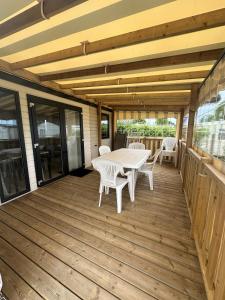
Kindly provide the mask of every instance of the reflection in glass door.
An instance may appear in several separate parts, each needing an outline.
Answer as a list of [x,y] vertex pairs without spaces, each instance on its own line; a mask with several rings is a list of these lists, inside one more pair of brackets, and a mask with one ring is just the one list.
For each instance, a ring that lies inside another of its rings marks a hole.
[[17,98],[17,93],[3,89],[0,89],[0,192],[1,202],[4,202],[29,190],[29,181],[28,177],[23,136],[21,119],[20,112],[19,102]]
[[29,103],[29,108],[33,143],[33,147],[35,155],[35,161],[37,181],[39,186],[68,174],[75,170],[83,167],[84,158],[83,153],[82,117],[82,109],[53,101],[46,100],[41,98],[29,95],[28,97]]
[[38,184],[40,185],[48,181],[61,176],[63,172],[62,159],[61,135],[60,118],[60,112],[58,107],[53,106],[40,103],[30,103],[32,110],[32,117],[34,137],[34,146],[36,157],[36,164]]
[[67,150],[68,164],[68,168],[69,172],[82,167],[82,146],[81,127],[81,123],[80,112],[75,110],[65,109],[65,120],[66,134]]

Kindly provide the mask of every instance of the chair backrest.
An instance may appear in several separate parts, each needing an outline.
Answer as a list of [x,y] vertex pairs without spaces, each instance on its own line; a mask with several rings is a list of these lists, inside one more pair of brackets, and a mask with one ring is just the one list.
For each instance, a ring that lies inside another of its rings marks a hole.
[[135,142],[134,143],[130,143],[128,146],[129,149],[145,149],[145,145],[143,143]]
[[165,149],[165,150],[172,151],[173,151],[177,144],[177,139],[173,137],[167,137],[163,139],[162,144],[162,149],[166,148]]
[[116,184],[116,179],[119,173],[123,175],[124,174],[124,170],[122,164],[118,162],[113,161],[101,158],[97,158],[92,161],[92,163],[93,167],[100,173],[101,179],[102,184],[106,186],[115,186]]
[[107,153],[111,152],[111,150],[109,146],[100,146],[99,149],[100,156],[101,156]]

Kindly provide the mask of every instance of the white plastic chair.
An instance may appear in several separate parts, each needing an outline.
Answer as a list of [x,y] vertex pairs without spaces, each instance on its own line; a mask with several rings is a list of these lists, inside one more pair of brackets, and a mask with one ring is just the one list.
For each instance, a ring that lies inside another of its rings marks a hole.
[[167,137],[163,139],[161,147],[160,162],[160,166],[162,163],[163,157],[167,156],[167,157],[171,158],[171,156],[174,160],[175,168],[177,165],[177,158],[178,150],[177,145],[177,139],[172,137]]
[[[92,161],[92,164],[95,169],[100,173],[100,179],[99,194],[100,192],[99,201],[99,207],[101,206],[102,196],[104,189],[104,187],[107,193],[109,192],[109,188],[113,188],[116,189],[117,205],[117,213],[121,213],[122,209],[122,190],[127,183],[128,185],[129,193],[131,198],[131,187],[130,182],[131,176],[131,172],[124,173],[124,170],[122,166],[119,162],[116,162],[101,158],[101,159],[97,158]],[[120,173],[122,176],[126,176],[126,178],[117,177]]]
[[109,146],[100,146],[99,149],[100,156],[101,156],[107,153],[111,152],[111,150]]
[[153,182],[154,181],[153,178],[153,170],[156,162],[161,152],[161,148],[159,149],[157,149],[155,153],[150,159],[153,159],[153,161],[149,163],[144,163],[144,164],[138,171],[138,172],[143,173],[149,177],[149,182],[150,190],[153,190],[154,185]]
[[128,146],[129,149],[145,149],[145,145],[143,143],[137,142],[132,142],[134,143],[130,143]]

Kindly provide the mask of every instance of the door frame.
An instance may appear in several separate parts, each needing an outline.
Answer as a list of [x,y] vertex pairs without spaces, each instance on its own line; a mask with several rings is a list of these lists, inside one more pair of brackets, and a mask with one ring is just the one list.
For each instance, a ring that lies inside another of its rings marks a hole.
[[[36,96],[27,93],[28,112],[29,111],[30,126],[32,141],[33,152],[34,154],[35,168],[37,179],[37,186],[43,186],[47,184],[63,177],[69,174],[67,142],[66,138],[65,109],[73,110],[79,112],[80,120],[81,139],[82,167],[84,167],[84,163],[85,159],[84,154],[84,149],[83,126],[83,117],[82,108],[75,106],[44,98]],[[35,131],[36,126],[34,122],[36,123],[36,117],[32,107],[31,103],[35,103],[47,105],[56,107],[59,111],[60,130],[61,150],[62,171],[62,175],[56,177],[40,183],[38,178],[42,177],[40,166],[38,163],[39,158],[38,156],[38,152],[34,146],[35,143],[38,137],[38,133]]]
[[14,95],[16,112],[16,116],[18,133],[18,139],[20,144],[23,167],[24,174],[25,180],[25,184],[26,188],[22,191],[14,194],[5,199],[2,184],[0,179],[0,195],[1,199],[0,200],[0,204],[4,203],[8,201],[24,194],[30,191],[30,184],[28,170],[27,160],[25,144],[23,126],[21,110],[19,93],[16,91],[11,90],[6,88],[0,87],[0,91],[1,89],[7,93]]

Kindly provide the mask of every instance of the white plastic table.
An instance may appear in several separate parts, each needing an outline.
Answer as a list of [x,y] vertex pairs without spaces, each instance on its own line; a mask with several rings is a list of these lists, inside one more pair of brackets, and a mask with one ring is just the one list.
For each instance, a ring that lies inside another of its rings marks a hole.
[[103,155],[98,158],[98,159],[102,159],[101,158],[119,162],[124,166],[122,167],[126,168],[131,169],[131,175],[132,173],[131,180],[131,202],[135,201],[135,195],[136,175],[135,177],[136,172],[147,160],[151,154],[151,150],[132,149],[122,148],[121,149],[110,152]]

